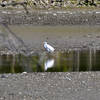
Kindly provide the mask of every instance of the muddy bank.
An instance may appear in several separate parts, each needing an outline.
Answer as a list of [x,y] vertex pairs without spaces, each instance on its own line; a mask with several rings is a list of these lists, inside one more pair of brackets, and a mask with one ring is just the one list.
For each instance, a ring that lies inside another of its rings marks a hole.
[[31,12],[27,15],[26,16],[25,11],[8,10],[2,11],[1,9],[0,13],[0,17],[3,21],[0,23],[6,23],[10,25],[21,25],[19,24],[26,25],[99,25],[100,23],[100,13],[99,9],[95,10],[94,9],[90,10],[82,10],[78,9],[74,10],[73,9],[71,10],[56,10],[58,11],[54,10],[43,10],[29,11]]
[[28,100],[67,100],[65,99],[72,100],[91,100],[91,99],[95,100],[99,100],[100,96],[100,73],[98,72],[84,72],[86,73],[81,72],[79,73],[40,73],[16,74],[6,74],[0,75],[0,99],[3,100],[23,100],[21,99]]

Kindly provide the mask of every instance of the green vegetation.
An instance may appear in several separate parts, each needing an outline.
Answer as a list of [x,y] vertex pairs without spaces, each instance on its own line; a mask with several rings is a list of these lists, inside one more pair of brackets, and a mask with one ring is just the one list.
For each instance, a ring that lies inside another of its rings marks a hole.
[[61,8],[74,7],[78,7],[82,6],[80,7],[88,6],[92,6],[99,7],[100,1],[98,0],[0,0],[1,2],[1,3],[5,1],[7,1],[7,4],[5,5],[12,5],[13,6],[22,5],[23,7],[22,3],[25,3],[23,4],[27,3],[27,9],[29,7],[34,9],[35,8],[47,8],[45,9],[54,8],[59,8],[60,7]]
[[[56,9],[60,9],[67,10],[75,8],[74,9],[80,8],[78,9],[82,8],[82,9],[86,8],[84,9],[97,8],[98,10],[100,3],[100,1],[98,0],[0,0],[1,1],[0,4],[2,8],[6,8],[4,7],[13,9],[15,8],[19,9],[20,8],[22,9],[23,8],[26,12],[28,14],[30,10],[35,10],[33,9],[37,10],[41,10],[39,9],[45,10]],[[6,1],[6,4],[2,2]]]

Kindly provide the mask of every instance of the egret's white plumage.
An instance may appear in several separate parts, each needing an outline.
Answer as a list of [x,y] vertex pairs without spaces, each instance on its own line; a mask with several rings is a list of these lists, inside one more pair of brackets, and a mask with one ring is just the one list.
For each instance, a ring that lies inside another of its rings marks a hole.
[[54,52],[55,49],[50,45],[46,42],[44,42],[44,48],[49,52]]

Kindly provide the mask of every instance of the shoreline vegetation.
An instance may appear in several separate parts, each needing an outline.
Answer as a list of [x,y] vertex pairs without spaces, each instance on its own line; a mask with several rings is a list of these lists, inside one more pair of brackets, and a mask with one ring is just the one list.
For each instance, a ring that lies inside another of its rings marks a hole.
[[0,0],[0,4],[2,8],[12,9],[17,8],[17,9],[21,8],[25,8],[24,9],[26,12],[28,14],[30,10],[42,10],[40,9],[45,10],[53,10],[57,9],[55,10],[59,9],[57,10],[61,9],[64,10],[77,8],[82,9],[96,9],[100,7],[100,1],[98,0]]

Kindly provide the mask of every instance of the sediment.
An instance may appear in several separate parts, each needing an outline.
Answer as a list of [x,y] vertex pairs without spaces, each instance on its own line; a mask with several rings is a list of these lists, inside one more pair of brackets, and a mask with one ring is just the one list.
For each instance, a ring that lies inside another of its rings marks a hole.
[[31,73],[13,74],[6,74],[0,75],[0,99],[3,100],[67,100],[65,99],[72,100],[89,100],[93,99],[94,100],[99,100],[100,94],[99,95],[100,87],[100,73],[98,72],[78,72],[80,73],[74,72],[70,73],[66,72],[67,73]]

